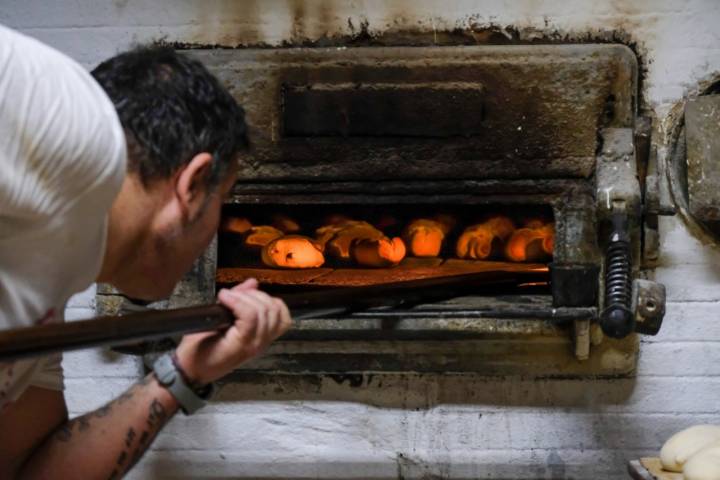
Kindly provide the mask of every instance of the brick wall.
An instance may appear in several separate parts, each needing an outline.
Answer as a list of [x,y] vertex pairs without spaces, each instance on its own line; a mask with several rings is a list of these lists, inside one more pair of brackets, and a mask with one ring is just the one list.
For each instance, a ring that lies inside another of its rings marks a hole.
[[[720,256],[716,250],[692,238],[678,218],[661,220],[662,258],[656,277],[668,286],[669,304],[662,334],[643,339],[637,378],[611,381],[492,379],[463,376],[402,375],[365,378],[360,386],[327,378],[280,377],[271,383],[250,380],[225,386],[218,401],[193,417],[175,417],[131,476],[135,478],[437,478],[625,478],[625,460],[654,452],[672,432],[695,423],[720,422]],[[0,4],[0,21],[49,43],[89,66],[136,42],[154,39],[232,45],[263,42],[269,44],[357,32],[364,23],[371,33],[414,28],[429,31],[490,24],[521,35],[617,36],[636,44],[646,70],[642,86],[643,106],[657,119],[660,156],[665,154],[661,128],[671,105],[720,68],[720,3],[713,0],[560,1],[556,0],[478,1],[272,1],[162,1],[140,0],[42,2],[38,0],[6,0]],[[141,368],[134,359],[97,351],[66,355],[67,397],[72,415],[87,411],[114,397],[136,378]],[[70,320],[93,314],[93,289],[72,299],[66,315]]]

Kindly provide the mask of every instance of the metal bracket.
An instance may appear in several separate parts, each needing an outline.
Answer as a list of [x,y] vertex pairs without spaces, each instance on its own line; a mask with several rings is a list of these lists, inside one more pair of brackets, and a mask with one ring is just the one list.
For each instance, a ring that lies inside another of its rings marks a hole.
[[655,335],[659,332],[665,313],[666,291],[664,285],[652,281],[641,279],[636,279],[633,283],[632,304],[631,309],[634,313],[635,317],[635,331],[647,335]]
[[597,209],[600,220],[610,221],[614,213],[623,212],[636,222],[640,211],[641,200],[640,195],[640,185],[638,180],[632,129],[628,128],[609,128],[602,131],[603,142],[601,152],[597,159],[596,172],[596,193]]
[[[599,322],[605,334],[615,338],[623,338],[635,331],[642,333],[655,334],[659,329],[665,306],[664,286],[645,280],[631,280],[637,270],[635,262],[640,252],[640,237],[632,234],[634,227],[641,227],[641,194],[632,129],[603,129],[603,146],[597,162],[596,187],[598,215],[608,233],[606,247],[606,258],[603,287],[605,294]],[[656,206],[657,176],[653,175],[645,186],[651,196],[645,200],[652,206]],[[650,237],[651,242],[657,238]]]

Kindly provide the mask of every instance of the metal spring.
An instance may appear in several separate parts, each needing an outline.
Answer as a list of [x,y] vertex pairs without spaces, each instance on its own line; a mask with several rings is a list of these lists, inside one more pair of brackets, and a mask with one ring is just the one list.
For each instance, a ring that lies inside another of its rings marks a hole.
[[629,242],[622,240],[615,240],[608,246],[605,283],[605,308],[616,305],[621,305],[627,308],[631,306],[632,287],[631,278],[631,255]]

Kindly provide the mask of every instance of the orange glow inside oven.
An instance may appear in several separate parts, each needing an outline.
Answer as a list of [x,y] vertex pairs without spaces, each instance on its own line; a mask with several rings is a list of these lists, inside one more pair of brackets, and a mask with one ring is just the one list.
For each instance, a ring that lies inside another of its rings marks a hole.
[[548,285],[548,264],[552,259],[554,244],[554,223],[550,208],[474,208],[466,206],[431,208],[419,208],[411,206],[251,206],[229,205],[224,212],[219,234],[218,284],[229,285],[253,276],[266,285],[293,286],[359,286],[480,272],[503,272],[518,278],[516,286],[538,287]]

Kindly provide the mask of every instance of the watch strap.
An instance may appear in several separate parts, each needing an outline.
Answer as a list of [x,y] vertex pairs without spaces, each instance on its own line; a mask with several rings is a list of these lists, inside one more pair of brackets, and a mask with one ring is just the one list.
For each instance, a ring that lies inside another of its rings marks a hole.
[[182,374],[173,361],[171,354],[167,353],[160,356],[153,364],[153,369],[157,378],[159,383],[169,391],[177,401],[181,409],[186,415],[190,415],[207,404],[207,400],[211,397],[214,389],[211,383],[207,388],[209,390],[200,395],[188,385],[184,379]]

